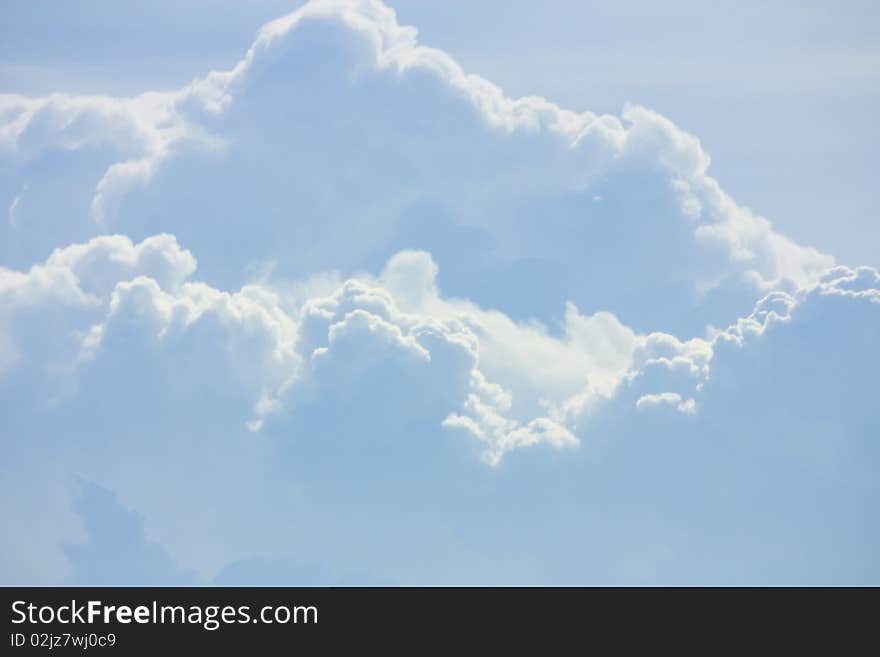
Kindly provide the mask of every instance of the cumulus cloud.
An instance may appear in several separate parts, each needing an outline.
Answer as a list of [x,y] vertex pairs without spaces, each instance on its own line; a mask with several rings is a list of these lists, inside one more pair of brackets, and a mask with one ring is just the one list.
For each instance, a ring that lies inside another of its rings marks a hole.
[[[434,418],[437,424],[469,427],[485,445],[487,461],[496,465],[507,450],[544,443],[557,447],[576,444],[577,440],[563,427],[544,417],[532,417],[544,399],[525,399],[517,408],[519,419],[508,417],[511,396],[500,385],[488,382],[480,369],[480,333],[490,336],[501,315],[440,298],[434,281],[438,269],[427,253],[403,252],[390,259],[378,281],[369,277],[348,280],[329,296],[310,298],[296,305],[267,285],[249,285],[230,293],[190,279],[196,268],[196,259],[170,236],[161,234],[135,245],[122,236],[107,236],[54,251],[46,261],[25,272],[2,270],[0,293],[6,300],[4,343],[14,345],[18,336],[31,333],[33,314],[52,314],[70,304],[85,311],[67,316],[64,325],[53,326],[41,347],[28,352],[29,367],[45,362],[66,363],[72,377],[109,349],[158,349],[153,358],[193,360],[193,370],[181,374],[194,385],[225,383],[233,394],[251,396],[254,416],[246,424],[254,432],[282,408],[285,397],[295,404],[302,398],[340,395],[349,400],[380,385],[385,409],[376,408],[377,400],[360,410],[393,418],[398,425],[408,417]],[[514,369],[499,369],[492,360],[525,348],[515,341],[528,338],[545,349],[577,351],[591,324],[571,307],[569,315],[581,333],[566,345],[548,336],[538,327],[522,327],[504,318],[500,335],[489,337],[502,353],[486,357],[487,366],[519,389],[515,379],[529,376],[529,362],[519,362]],[[392,292],[379,285],[385,280],[414,312],[401,311]],[[522,387],[532,396],[552,393],[540,389],[540,379]],[[612,317],[599,318],[614,330],[628,331]],[[65,347],[53,353],[45,349],[46,342]],[[599,325],[593,334],[609,333]],[[586,350],[581,363],[591,360]],[[625,372],[617,363],[617,377]],[[198,351],[196,360],[186,351]]]
[[[0,98],[0,153],[20,168],[21,178],[38,185],[42,166],[61,157],[81,157],[80,170],[96,178],[88,212],[100,223],[144,236],[164,229],[176,234],[201,253],[210,278],[230,284],[229,276],[259,258],[274,257],[292,274],[339,267],[350,271],[387,246],[418,204],[437,204],[457,222],[489,231],[497,258],[542,258],[563,268],[560,274],[577,282],[575,302],[609,303],[615,295],[636,293],[627,279],[655,279],[654,293],[682,297],[682,290],[715,286],[732,276],[744,275],[762,288],[811,284],[834,260],[776,233],[767,220],[736,204],[708,173],[710,160],[697,139],[655,112],[630,104],[617,116],[570,111],[540,97],[509,98],[492,82],[464,71],[447,53],[418,44],[415,28],[398,25],[394,12],[376,0],[314,1],[263,28],[243,58],[230,70],[213,72],[182,89],[127,98],[52,96],[34,99],[8,95]],[[617,197],[608,180],[646,175],[657,189],[649,207]],[[604,262],[602,247],[613,243],[632,252],[628,263]],[[655,214],[653,222],[638,218],[639,231],[658,224],[643,241],[619,217]],[[239,247],[222,262],[216,260],[217,245],[233,239]],[[175,217],[163,217],[168,206],[179,206]],[[580,247],[569,255],[564,247],[566,240]],[[82,227],[78,239],[95,230]],[[296,259],[306,270],[287,264]],[[88,188],[88,177],[76,181]]]
[[[312,563],[331,580],[349,571],[382,581],[707,581],[778,573],[797,582],[816,572],[876,578],[876,524],[858,510],[873,506],[876,421],[871,407],[880,309],[880,274],[873,268],[836,266],[832,257],[782,236],[765,218],[736,203],[709,174],[710,160],[697,139],[652,110],[628,104],[618,116],[571,111],[538,97],[509,98],[495,84],[463,70],[448,54],[418,44],[416,29],[398,24],[394,12],[376,0],[315,0],[262,28],[245,56],[229,70],[211,72],[182,89],[123,98],[55,94],[42,98],[0,95],[0,191],[13,200],[0,248],[0,375],[4,428],[3,492],[28,489],[51,524],[6,508],[2,517],[23,538],[3,551],[8,570],[52,581],[103,581],[148,562],[166,580],[208,581],[243,564]],[[823,514],[802,514],[772,482],[775,474],[797,491],[848,509],[828,517],[849,542],[850,565],[839,572],[819,535]],[[72,493],[74,476],[99,483],[86,496],[124,528],[133,551],[115,573],[100,570],[102,544],[111,540]],[[735,572],[737,550],[750,554],[752,571]],[[704,499],[719,509],[706,519],[692,500]],[[32,550],[46,566],[28,563]]]
[[406,417],[434,418],[444,426],[464,430],[485,444],[485,459],[496,466],[509,449],[543,443],[558,447],[577,445],[575,434],[594,405],[613,398],[621,384],[645,389],[635,404],[640,410],[665,405],[691,415],[697,408],[694,396],[708,380],[715,348],[720,343],[744,344],[777,323],[789,321],[795,308],[812,296],[837,295],[876,302],[876,272],[868,268],[831,270],[818,285],[792,295],[779,291],[764,296],[749,315],[707,337],[683,341],[665,333],[638,334],[607,311],[584,317],[572,303],[566,309],[562,335],[554,336],[538,322],[520,322],[465,300],[442,298],[436,284],[438,269],[428,253],[409,251],[391,257],[376,280],[366,275],[345,282],[329,296],[304,299],[297,306],[267,284],[252,284],[230,293],[191,279],[197,261],[169,235],[159,235],[135,244],[121,236],[102,237],[54,251],[46,261],[25,272],[2,270],[0,293],[6,300],[4,345],[15,345],[31,317],[17,318],[23,311],[43,313],[71,305],[81,309],[47,342],[67,344],[67,351],[30,353],[31,360],[69,359],[71,371],[86,365],[109,341],[138,339],[178,355],[184,346],[213,344],[217,355],[210,363],[196,362],[193,377],[210,376],[251,398],[253,413],[246,426],[255,431],[285,406],[285,400],[333,395],[354,396],[381,385],[383,394],[361,410],[404,422]]
[[[132,441],[93,436],[68,446],[48,462],[61,471],[71,466],[118,492],[125,505],[143,512],[148,542],[161,540],[173,561],[199,569],[198,578],[210,579],[228,564],[258,553],[273,559],[303,549],[312,560],[320,543],[294,541],[282,530],[226,539],[200,557],[199,531],[222,537],[248,522],[263,528],[288,516],[301,527],[316,527],[341,509],[333,504],[354,505],[366,481],[381,501],[368,512],[382,532],[394,531],[395,499],[405,490],[434,523],[448,524],[461,507],[450,502],[442,482],[459,477],[466,497],[487,486],[483,476],[454,460],[459,446],[444,441],[463,435],[507,483],[471,512],[487,523],[489,510],[529,504],[516,492],[523,462],[514,456],[540,445],[575,455],[585,447],[595,464],[574,456],[575,469],[535,462],[545,477],[562,479],[537,497],[543,506],[584,476],[594,481],[577,498],[587,506],[591,495],[606,495],[626,532],[605,538],[608,553],[591,547],[587,561],[517,538],[531,556],[555,554],[583,577],[599,582],[601,568],[614,566],[613,548],[647,532],[670,545],[676,560],[666,563],[668,578],[701,578],[699,567],[684,565],[687,550],[667,528],[642,529],[612,478],[637,476],[664,490],[651,465],[692,453],[696,461],[664,466],[726,508],[734,526],[783,547],[795,532],[815,532],[814,517],[796,518],[774,530],[755,529],[746,510],[726,497],[723,486],[743,487],[734,476],[749,464],[724,454],[730,440],[740,440],[749,452],[767,450],[781,477],[794,477],[798,489],[813,486],[790,469],[804,466],[841,477],[847,450],[875,452],[863,422],[873,422],[862,406],[871,403],[868,384],[876,359],[877,271],[837,267],[814,288],[792,295],[773,293],[758,303],[753,313],[711,337],[685,341],[663,334],[639,335],[609,316],[585,317],[570,306],[567,329],[555,337],[538,325],[499,319],[499,313],[440,295],[432,274],[437,270],[427,254],[408,252],[391,259],[380,276],[400,268],[429,275],[414,276],[408,311],[401,310],[393,293],[367,274],[341,283],[331,294],[296,303],[264,284],[232,293],[166,274],[168,289],[135,268],[121,268],[116,284],[81,284],[99,301],[102,331],[89,360],[77,370],[81,388],[51,411],[34,413],[26,390],[5,406],[13,436],[29,436],[95,413],[95,402],[114,388],[113,411],[100,414],[112,433],[135,434]],[[524,342],[579,363],[593,363],[601,375],[619,377],[611,393],[604,382],[590,393],[589,367],[576,386],[542,385],[531,362],[518,366],[511,357]],[[426,575],[377,559],[378,571],[368,567],[385,541],[347,518],[333,532],[367,532],[371,556],[358,558],[330,549],[329,579],[339,570],[368,568],[371,577],[408,581]],[[183,532],[178,523],[199,507],[171,511],[170,500],[193,494],[182,472],[200,472],[203,506],[211,495],[229,505],[223,530],[208,519]],[[28,534],[49,555],[52,544],[88,545],[70,510],[47,505],[47,513],[59,513],[59,535]],[[454,580],[487,581],[462,566],[480,562],[462,547],[488,538],[469,529],[454,542],[457,559],[448,574]],[[117,251],[82,245],[53,260],[74,263],[80,272],[105,271],[97,254],[112,262]],[[780,571],[782,580],[795,582],[832,557],[815,543],[799,566]],[[296,501],[304,492],[278,494],[292,474],[325,501],[313,517]],[[689,507],[676,492],[663,492],[651,505],[692,527]],[[222,492],[231,473],[264,479],[265,488]],[[692,528],[693,545],[723,553],[711,533],[736,530],[711,527],[704,534]],[[169,495],[151,499],[154,486],[141,485],[143,463],[154,463],[150,480],[161,479]],[[150,251],[144,245],[113,241],[130,265]],[[659,572],[625,570],[624,581],[666,581]],[[587,550],[584,536],[610,528],[592,515],[576,543]],[[188,260],[176,242],[166,240],[163,261]],[[566,514],[544,518],[552,535],[564,535]],[[549,581],[521,561],[525,581]],[[733,571],[708,572],[717,581],[737,581]],[[86,547],[55,556],[62,560],[90,554]],[[791,422],[798,409],[809,399],[807,420]],[[507,511],[522,522],[535,522],[529,511]],[[490,358],[489,344],[508,362],[504,368]],[[840,500],[857,500],[862,493],[850,489]],[[166,449],[174,449],[175,467],[168,469]],[[769,500],[767,508],[783,510],[785,502]],[[776,564],[770,552],[755,563]],[[4,389],[22,379],[6,375]],[[491,577],[510,582],[503,568]],[[63,303],[49,294],[42,305]],[[653,445],[661,435],[666,455]],[[246,522],[256,503],[263,510]],[[206,472],[206,453],[216,461]],[[796,452],[794,466],[784,449]],[[840,532],[852,529],[840,519]]]
[[[89,345],[99,334],[83,324],[90,320],[100,318],[102,307],[120,279],[147,274],[173,290],[195,270],[196,262],[191,253],[180,248],[175,238],[169,235],[154,236],[135,246],[126,236],[100,236],[85,243],[55,249],[45,262],[31,266],[26,272],[0,267],[0,331],[3,357],[0,362],[5,370],[17,363],[33,367],[37,363],[70,360],[70,354],[79,349],[78,342],[83,339]],[[31,327],[45,324],[43,331],[33,331]]]

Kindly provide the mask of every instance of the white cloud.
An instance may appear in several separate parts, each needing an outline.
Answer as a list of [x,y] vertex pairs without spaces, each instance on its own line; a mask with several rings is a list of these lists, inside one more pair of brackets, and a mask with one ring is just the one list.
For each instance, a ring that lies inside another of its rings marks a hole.
[[[430,471],[445,439],[427,429],[443,427],[470,440],[485,462],[502,468],[511,451],[540,447],[564,451],[586,443],[620,477],[635,455],[611,457],[634,441],[654,459],[645,441],[656,434],[677,458],[698,439],[713,445],[712,435],[730,422],[723,410],[731,405],[738,418],[729,429],[744,440],[769,440],[757,428],[771,414],[776,439],[791,441],[806,433],[806,426],[787,427],[793,402],[809,395],[811,424],[848,422],[847,440],[858,440],[859,410],[848,419],[839,414],[864,399],[878,312],[878,274],[870,268],[836,268],[811,290],[767,295],[749,316],[709,338],[684,341],[666,334],[639,335],[607,314],[584,316],[569,306],[566,329],[555,337],[535,323],[519,323],[465,301],[445,299],[436,292],[435,266],[425,253],[406,252],[388,262],[382,272],[424,272],[401,297],[420,300],[405,313],[389,290],[367,275],[341,283],[329,296],[312,296],[296,304],[266,282],[228,293],[191,279],[195,259],[168,236],[135,243],[110,238],[61,250],[26,273],[12,272],[20,291],[49,272],[81,290],[85,315],[66,315],[68,324],[33,322],[28,312],[62,307],[73,295],[52,295],[37,284],[28,307],[19,304],[8,318],[18,335],[43,333],[47,344],[77,333],[93,353],[70,373],[82,385],[51,410],[33,414],[32,388],[20,389],[8,420],[13,432],[53,431],[53,420],[95,433],[87,442],[75,441],[47,461],[62,469],[66,460],[118,491],[125,504],[143,510],[149,540],[161,542],[182,565],[198,567],[206,579],[228,562],[255,553],[284,553],[293,548],[282,521],[299,493],[281,492],[289,483],[285,469],[274,470],[279,450],[292,450],[294,460],[307,459],[299,472],[321,453],[348,472],[342,449],[363,460],[367,454],[413,453],[406,467]],[[183,509],[171,511],[166,499],[185,500],[191,473],[198,473],[203,506],[212,495],[231,508],[216,548],[206,556],[197,535],[217,530],[210,516],[182,530]],[[15,384],[41,370],[45,352],[35,351],[0,383]],[[66,542],[83,540],[69,509],[47,505],[47,513],[57,513]],[[809,459],[840,460],[841,445],[820,441],[803,445]],[[107,397],[112,411],[99,411],[109,434],[66,419],[94,417],[96,401]],[[30,529],[28,535],[48,560],[58,536]],[[370,476],[395,480],[399,466],[392,460]],[[228,490],[232,463],[246,488],[263,481],[260,488]],[[545,371],[523,355],[528,346],[547,358]],[[278,530],[241,533],[237,527],[268,522]],[[677,415],[693,416],[693,425],[670,424]],[[851,386],[832,368],[843,367],[854,378]],[[591,366],[603,383],[591,390]],[[667,406],[677,413],[638,413]],[[157,479],[168,494],[154,499]],[[49,570],[60,578],[65,568],[60,562]],[[149,486],[139,483],[149,462]],[[279,508],[266,504],[267,496],[282,502]],[[168,450],[174,450],[176,463],[168,464]],[[394,284],[406,287],[403,275]]]
[[[477,435],[486,443],[486,459],[496,465],[507,450],[544,442],[557,447],[577,442],[567,430],[546,418],[530,415],[541,410],[540,399],[527,399],[516,407],[520,419],[509,418],[510,396],[497,384],[489,383],[479,368],[481,341],[471,327],[481,323],[500,328],[501,335],[486,337],[494,342],[498,358],[517,352],[522,358],[528,343],[516,344],[517,339],[531,340],[539,349],[576,352],[589,335],[610,340],[609,330],[628,331],[612,317],[583,318],[571,307],[568,314],[579,332],[567,345],[545,335],[539,327],[520,327],[497,313],[488,313],[468,303],[463,312],[437,295],[434,278],[438,269],[427,253],[402,252],[388,262],[382,276],[405,302],[422,313],[403,313],[390,292],[367,279],[346,281],[330,296],[307,299],[297,308],[288,308],[280,292],[264,285],[249,285],[232,294],[190,279],[197,262],[169,235],[159,235],[135,245],[122,236],[107,236],[57,250],[43,263],[24,273],[4,269],[0,278],[0,294],[8,300],[4,341],[14,345],[17,337],[33,332],[31,312],[52,313],[58,308],[75,304],[88,312],[69,315],[65,324],[43,327],[40,346],[66,344],[60,353],[31,348],[26,365],[32,367],[41,362],[67,359],[70,373],[86,367],[106,349],[130,348],[134,337],[140,349],[156,345],[162,358],[177,358],[176,342],[197,340],[207,360],[196,360],[185,376],[195,381],[224,381],[232,393],[251,397],[255,418],[242,418],[253,431],[261,428],[267,417],[280,413],[285,396],[295,404],[299,394],[325,394],[371,386],[370,376],[380,376],[385,385],[412,387],[423,399],[402,410],[390,387],[387,414],[436,416],[437,424],[450,413],[472,413],[477,426],[496,424],[504,428]],[[512,370],[493,365],[491,355],[486,358],[489,369],[500,373],[515,389],[541,395],[541,379],[520,384],[516,380],[529,377],[530,362],[519,362]],[[572,376],[572,385],[584,378],[584,372]],[[218,362],[227,362],[228,370],[217,370]],[[590,364],[587,352],[578,361]],[[618,379],[625,369],[616,364]],[[365,414],[378,410],[364,407]]]
[[[241,148],[250,130],[272,131],[277,139],[312,153],[311,141],[324,139],[333,153],[332,135],[271,113],[278,99],[304,113],[323,105],[332,116],[337,86],[354,74],[353,87],[344,92],[358,98],[361,117],[349,121],[349,137],[370,143],[366,161],[347,164],[353,175],[313,162],[315,175],[336,175],[341,193],[362,197],[362,221],[379,234],[414,194],[448,194],[447,201],[456,205],[455,195],[466,195],[472,208],[466,220],[500,228],[486,213],[509,212],[508,206],[493,207],[502,189],[541,194],[577,193],[609,175],[647,168],[678,189],[681,213],[695,242],[677,247],[693,254],[719,244],[729,261],[726,267],[716,263],[710,277],[723,278],[727,271],[748,272],[763,286],[808,285],[834,260],[810,248],[803,247],[774,231],[767,220],[736,204],[708,173],[709,159],[698,140],[655,112],[629,104],[619,117],[567,110],[539,97],[509,98],[493,83],[465,71],[444,52],[417,44],[415,28],[398,25],[394,12],[377,1],[314,1],[263,28],[243,59],[230,70],[212,73],[174,92],[149,92],[130,98],[52,96],[36,99],[7,95],[0,97],[0,152],[16,162],[29,162],[55,151],[107,150],[110,160],[94,190],[90,209],[95,220],[118,226],[126,220],[118,208],[130,191],[153,180],[171,160],[195,149]],[[303,176],[302,209],[319,202],[325,227],[333,237],[339,233],[326,224],[329,216],[366,248],[372,240],[339,212],[352,211],[342,200],[322,201],[316,183]],[[427,113],[432,106],[416,99],[410,89],[425,84],[468,124],[447,131],[445,122],[432,129]],[[400,107],[404,113],[394,129],[405,139],[392,148],[383,142],[384,118],[373,113],[369,96],[373,87],[397,99],[382,105],[382,113]],[[296,48],[327,50],[327,75],[343,79],[315,78],[297,63],[284,60],[287,49]],[[243,114],[259,106],[266,113],[266,126],[242,123]],[[412,170],[397,186],[391,181],[401,166]],[[501,160],[486,157],[499,148],[499,139],[507,140]],[[385,185],[384,200],[374,199],[373,183]],[[396,164],[390,169],[382,159],[397,148]],[[525,144],[533,163],[523,162],[517,148]],[[347,46],[339,45],[335,30],[344,30]],[[272,169],[271,158],[249,164]],[[586,207],[600,194],[585,192]],[[479,175],[482,190],[471,186],[474,174]],[[312,131],[307,142],[297,136],[304,130]],[[498,234],[503,240],[507,226],[503,220]],[[467,151],[481,153],[469,163]],[[228,221],[214,228],[233,230]],[[479,121],[489,128],[489,133],[480,133]],[[214,194],[224,192],[214,183]],[[522,177],[523,168],[534,175]]]
[[682,413],[689,414],[694,414],[696,411],[696,401],[692,398],[684,399],[677,393],[665,392],[657,394],[647,394],[640,397],[636,402],[636,406],[639,410],[669,406]]
[[[626,497],[605,523],[586,502],[637,476],[652,482],[660,512],[689,527],[682,505],[661,506],[678,491],[655,472],[655,464],[716,446],[700,432],[748,441],[753,454],[773,444],[765,432],[813,437],[812,456],[827,465],[869,434],[880,277],[874,268],[833,267],[833,258],[779,235],[766,219],[735,203],[709,174],[710,160],[697,139],[655,112],[629,104],[618,117],[566,110],[540,97],[510,98],[488,80],[466,73],[445,53],[418,45],[415,29],[398,25],[393,11],[376,1],[316,1],[264,27],[243,59],[229,71],[212,72],[183,89],[128,98],[0,95],[0,154],[10,175],[8,199],[28,180],[28,222],[15,222],[19,194],[11,207],[0,271],[0,379],[10,448],[6,468],[38,469],[45,456],[53,478],[82,472],[116,490],[125,506],[144,509],[145,536],[206,577],[234,559],[306,548],[341,559],[366,536],[394,568],[419,572],[413,554],[446,558],[449,546],[480,563],[494,564],[498,545],[480,544],[457,514],[483,508],[479,521],[518,524],[519,513],[577,502],[588,535],[573,554],[634,543],[620,525],[645,523]],[[66,495],[41,500],[60,527],[50,532],[10,513],[45,560],[59,559],[57,542],[83,538]],[[511,451],[565,450],[569,460],[532,492],[504,478]],[[417,517],[425,507],[443,521],[419,536],[389,536],[395,508]],[[686,469],[669,469],[694,487],[727,477],[724,451],[708,456],[705,482]],[[459,438],[493,468],[468,469]],[[578,454],[610,452],[599,468],[586,469]],[[95,235],[104,224],[143,238],[139,242],[123,235]],[[464,478],[459,507],[443,505]],[[575,531],[569,518],[556,525],[556,537]],[[661,451],[648,439],[656,434],[671,436]],[[362,498],[368,493],[388,496],[373,507]],[[26,557],[11,553],[4,561],[22,568]],[[51,578],[63,577],[64,563],[53,563]],[[308,527],[322,536],[310,544]]]
[[13,227],[18,226],[21,203],[22,203],[23,193],[16,196],[13,200],[8,209],[8,217],[9,225]]
[[437,266],[426,252],[403,251],[390,259],[377,280],[367,276],[346,281],[329,296],[302,299],[293,306],[282,290],[265,283],[248,285],[231,293],[191,279],[197,265],[192,253],[181,248],[173,236],[159,234],[136,245],[123,236],[106,236],[54,251],[46,261],[25,272],[0,269],[0,297],[5,299],[3,350],[7,370],[16,360],[17,342],[33,342],[33,313],[54,315],[56,308],[79,308],[54,326],[26,352],[31,361],[68,362],[72,371],[85,366],[116,333],[161,345],[185,339],[190,334],[214,344],[212,360],[195,362],[191,377],[213,376],[250,400],[254,415],[241,421],[255,431],[300,394],[320,395],[374,385],[377,375],[384,384],[434,391],[405,410],[389,391],[386,413],[435,418],[446,426],[466,429],[486,445],[485,459],[496,465],[507,450],[544,442],[556,447],[574,445],[593,405],[613,398],[621,385],[636,385],[645,392],[636,400],[638,409],[667,404],[692,415],[697,409],[694,396],[709,378],[714,351],[719,343],[744,344],[776,323],[789,321],[795,308],[811,297],[836,295],[877,301],[877,272],[869,268],[835,268],[816,286],[796,293],[772,292],[758,302],[752,314],[707,337],[683,341],[665,333],[638,334],[607,311],[583,316],[573,304],[567,305],[562,334],[554,337],[539,322],[517,322],[502,313],[463,300],[442,298],[436,286]]
[[85,323],[99,320],[117,282],[141,275],[149,275],[170,289],[175,289],[195,270],[196,262],[191,253],[180,248],[173,236],[160,235],[149,238],[135,246],[127,237],[114,235],[94,238],[88,242],[55,249],[45,262],[34,265],[25,273],[0,266],[0,341],[4,345],[1,372],[9,369],[24,359],[23,365],[69,360],[72,354],[77,352],[79,339],[85,340],[91,349],[98,334]]

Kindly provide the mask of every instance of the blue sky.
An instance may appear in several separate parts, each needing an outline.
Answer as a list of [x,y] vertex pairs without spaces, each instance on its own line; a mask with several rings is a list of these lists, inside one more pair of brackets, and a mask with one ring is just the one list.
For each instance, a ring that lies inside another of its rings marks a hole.
[[189,4],[84,2],[49,10],[40,1],[5,8],[0,44],[0,198],[7,208],[0,244],[0,397],[3,409],[2,517],[13,538],[3,544],[0,578],[8,583],[877,583],[878,577],[876,373],[880,351],[880,236],[873,206],[878,12],[867,3],[729,5],[548,3],[544,5],[353,1],[236,3],[214,0]]

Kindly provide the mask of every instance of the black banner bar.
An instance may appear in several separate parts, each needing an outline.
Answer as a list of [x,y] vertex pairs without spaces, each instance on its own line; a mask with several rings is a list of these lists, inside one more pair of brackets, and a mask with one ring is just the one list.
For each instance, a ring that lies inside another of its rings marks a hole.
[[712,645],[703,645],[708,650],[735,645],[745,649],[767,646],[770,641],[782,646],[808,638],[816,648],[817,632],[830,627],[830,620],[846,608],[848,635],[857,627],[871,627],[873,605],[846,605],[854,599],[854,590],[828,589],[494,588],[3,588],[5,628],[3,655],[32,653],[129,655],[218,650],[258,655],[270,649],[288,650],[311,649],[320,654],[354,645],[411,650],[410,654],[420,654],[432,646],[469,654],[474,646],[534,646],[540,654],[569,653],[563,646],[599,648],[600,643],[621,650],[638,647],[702,645],[700,637],[711,636]]

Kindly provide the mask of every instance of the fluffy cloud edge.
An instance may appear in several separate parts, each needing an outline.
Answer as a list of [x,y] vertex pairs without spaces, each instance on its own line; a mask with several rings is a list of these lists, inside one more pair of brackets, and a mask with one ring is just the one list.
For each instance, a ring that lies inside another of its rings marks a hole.
[[[722,330],[711,329],[707,336],[683,340],[665,333],[638,334],[605,311],[586,317],[569,303],[562,335],[555,336],[536,322],[516,322],[495,310],[485,310],[466,300],[443,298],[436,286],[437,266],[427,252],[404,251],[391,258],[377,278],[366,274],[344,281],[329,295],[293,300],[269,284],[252,284],[230,293],[195,280],[196,259],[170,235],[153,236],[136,245],[121,235],[99,237],[54,251],[46,261],[23,272],[0,268],[0,295],[4,309],[0,324],[7,378],[21,367],[39,367],[39,361],[67,361],[70,377],[100,354],[107,335],[118,325],[136,327],[143,339],[162,344],[179,339],[197,326],[208,326],[220,359],[227,360],[240,394],[251,399],[253,416],[241,422],[254,432],[311,388],[318,396],[341,385],[364,386],[358,375],[399,362],[398,371],[436,389],[448,407],[437,420],[443,427],[464,431],[483,445],[483,460],[496,466],[510,450],[542,444],[557,448],[575,447],[588,429],[591,408],[615,398],[622,386],[643,390],[635,404],[639,411],[667,405],[684,414],[696,413],[698,392],[709,379],[714,352],[721,343],[742,346],[776,325],[790,321],[799,306],[814,297],[836,296],[859,302],[880,303],[880,273],[870,267],[830,269],[814,287],[791,294],[777,290],[760,299],[752,313]],[[27,354],[15,353],[17,338],[34,334],[33,321],[40,321],[39,313],[73,305],[82,312],[71,313],[69,325],[42,324],[35,333],[59,333]],[[42,351],[44,344],[67,346],[59,354]]]

